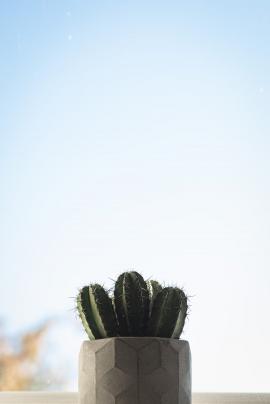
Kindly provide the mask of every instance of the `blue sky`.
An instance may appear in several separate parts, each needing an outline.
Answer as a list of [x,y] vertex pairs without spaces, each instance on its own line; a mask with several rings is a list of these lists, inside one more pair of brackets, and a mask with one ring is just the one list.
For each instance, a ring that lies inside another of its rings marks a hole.
[[[193,354],[193,385],[195,391],[269,391],[268,377],[270,328],[266,320],[268,316],[270,276],[269,231],[270,227],[269,160],[269,138],[270,4],[266,1],[249,2],[245,1],[139,2],[60,1],[11,1],[1,5],[0,22],[0,106],[2,111],[0,125],[0,174],[1,188],[0,211],[1,269],[1,317],[12,332],[34,326],[45,318],[62,316],[73,324],[72,299],[79,287],[91,281],[110,283],[122,270],[134,268],[146,275],[183,286],[192,296],[192,310],[184,337],[190,340]],[[74,347],[81,342],[74,336]]]

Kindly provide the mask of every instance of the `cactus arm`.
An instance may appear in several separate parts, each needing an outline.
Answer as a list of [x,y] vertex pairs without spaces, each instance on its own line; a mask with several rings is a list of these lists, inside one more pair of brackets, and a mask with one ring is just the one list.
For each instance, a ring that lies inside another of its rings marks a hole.
[[103,338],[112,337],[118,335],[118,327],[112,301],[108,294],[102,286],[96,284],[92,286],[92,292],[91,299],[94,311],[97,326]]
[[157,281],[153,280],[150,280],[146,282],[149,293],[149,300],[150,298],[149,307],[149,316],[150,318],[151,314],[153,306],[154,301],[158,293],[162,290],[162,286]]
[[89,294],[90,304],[92,308],[93,318],[94,320],[98,330],[102,338],[104,338],[107,336],[106,332],[102,319],[100,315],[99,308],[96,301],[95,296],[93,289],[93,287],[89,287]]
[[115,284],[114,293],[114,305],[117,319],[119,326],[120,335],[123,336],[127,336],[129,335],[127,322],[127,311],[126,307],[125,290],[124,284],[125,272],[118,277],[118,278]]
[[121,335],[119,327],[119,324],[116,314],[115,300],[114,296],[111,296],[112,305],[113,311],[113,315],[115,319],[117,332],[117,336],[120,336]]
[[152,313],[149,322],[148,335],[153,336],[161,337],[170,338],[175,328],[175,325],[177,321],[181,305],[179,290],[178,288],[167,287],[162,290],[157,296],[153,306]]
[[123,306],[124,314],[128,331],[130,328],[130,322],[128,312],[128,304],[126,292],[126,289],[128,289],[127,279],[126,274],[124,274],[122,286],[122,296]]
[[116,281],[114,293],[115,298],[114,300],[118,322],[119,322],[120,334],[124,336],[140,336],[144,335],[144,329],[148,319],[149,301],[147,286],[142,276],[134,271],[126,272],[120,275]]
[[175,326],[175,327],[172,333],[171,338],[173,338],[178,339],[180,336],[181,332],[182,318],[182,313],[180,309],[179,313]]
[[177,339],[179,339],[182,333],[184,327],[185,321],[187,314],[188,306],[187,302],[187,298],[184,292],[182,290],[181,299],[181,307],[174,330],[171,337]]
[[79,295],[78,293],[77,300],[77,310],[80,318],[82,322],[84,328],[90,340],[94,340],[95,338],[89,326],[82,308],[81,299],[80,293]]
[[[145,333],[149,318],[149,305],[150,303],[149,298],[149,294],[146,282],[141,275],[137,272],[134,271],[130,273],[133,280],[134,286],[134,291],[136,291],[134,300],[134,304],[135,314],[132,320],[132,334],[142,336],[146,334]],[[138,324],[137,329],[133,326]],[[137,304],[137,309],[136,307]]]
[[78,311],[85,329],[90,339],[99,339],[117,335],[117,324],[112,302],[104,288],[97,284],[91,284],[90,286],[86,286],[82,288],[77,299],[78,303]]
[[95,320],[95,317],[91,303],[90,296],[91,296],[91,292],[90,290],[91,286],[92,285],[83,287],[80,293],[81,295],[81,301],[83,312],[84,314],[89,327],[95,339],[97,339],[102,338],[102,335],[101,335]]
[[160,329],[166,317],[166,307],[168,296],[168,294],[165,287],[162,292],[157,296],[154,304],[153,307],[151,316],[149,320],[148,333],[148,335],[153,336],[160,336]]
[[124,314],[124,320],[126,328],[127,335],[132,336],[138,334],[134,330],[138,325],[138,316],[140,312],[140,308],[138,305],[137,296],[134,285],[133,280],[132,274],[129,272],[124,273],[122,285],[122,302]]

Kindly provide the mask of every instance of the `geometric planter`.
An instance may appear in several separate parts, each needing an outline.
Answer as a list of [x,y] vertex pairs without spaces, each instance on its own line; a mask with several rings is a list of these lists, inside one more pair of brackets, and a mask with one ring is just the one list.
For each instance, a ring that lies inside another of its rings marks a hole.
[[148,337],[115,337],[82,342],[79,359],[79,404],[191,404],[191,355],[188,341],[168,338]]

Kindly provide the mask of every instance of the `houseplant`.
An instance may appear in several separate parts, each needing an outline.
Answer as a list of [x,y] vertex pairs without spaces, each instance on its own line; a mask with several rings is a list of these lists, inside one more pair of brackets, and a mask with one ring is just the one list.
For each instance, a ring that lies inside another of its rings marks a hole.
[[153,280],[145,281],[139,273],[132,271],[121,274],[115,283],[114,290],[111,296],[100,284],[91,284],[82,288],[79,292],[77,298],[77,310],[87,334],[90,340],[83,342],[80,352],[79,365],[79,390],[80,404],[191,404],[191,359],[189,343],[179,339],[183,329],[188,309],[188,300],[183,290],[176,287],[162,287],[158,282]]

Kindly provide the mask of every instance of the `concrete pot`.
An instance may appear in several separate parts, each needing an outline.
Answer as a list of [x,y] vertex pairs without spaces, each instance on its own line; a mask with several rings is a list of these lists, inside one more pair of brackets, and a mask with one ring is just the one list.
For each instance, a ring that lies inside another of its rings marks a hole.
[[153,337],[116,337],[83,342],[80,352],[79,365],[79,396],[80,404],[191,404],[191,355],[188,341]]

